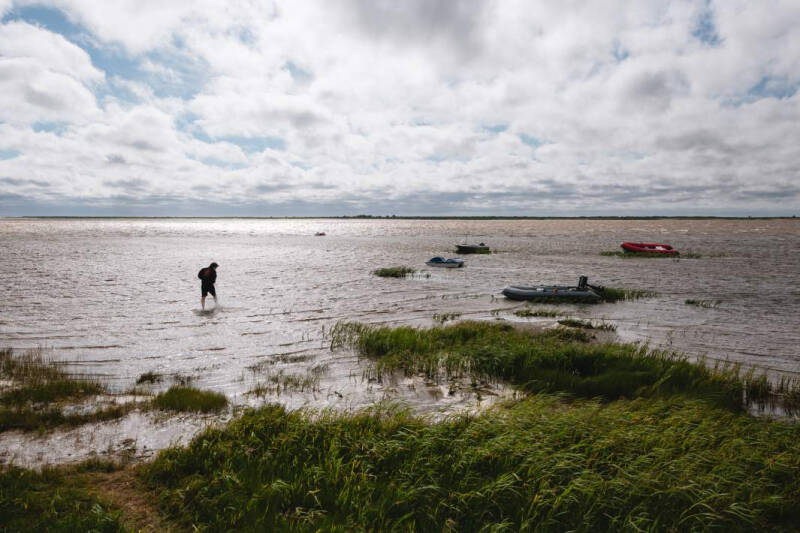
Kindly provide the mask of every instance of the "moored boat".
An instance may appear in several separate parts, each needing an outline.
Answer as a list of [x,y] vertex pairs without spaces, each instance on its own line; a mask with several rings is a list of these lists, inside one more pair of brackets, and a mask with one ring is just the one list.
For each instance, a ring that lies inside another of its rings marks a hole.
[[589,288],[582,288],[571,286],[516,286],[512,285],[503,289],[502,293],[505,297],[513,300],[517,300],[549,302],[555,302],[559,301],[569,303],[595,303],[600,301],[601,297],[593,290]]
[[466,254],[475,253],[491,253],[490,247],[482,242],[478,244],[456,244],[456,248],[458,253]]
[[636,253],[648,253],[668,255],[679,255],[679,251],[668,244],[658,243],[644,243],[624,242],[620,245],[625,252]]
[[426,265],[433,267],[450,268],[459,268],[464,266],[464,260],[457,258],[450,258],[446,259],[442,257],[438,256],[432,258],[428,261],[426,261]]
[[603,298],[595,291],[602,291],[603,287],[596,287],[588,285],[588,278],[585,276],[580,276],[578,286],[561,286],[549,285],[527,286],[512,285],[503,289],[502,294],[507,298],[514,300],[519,300],[549,302],[580,303],[595,303],[600,302]]

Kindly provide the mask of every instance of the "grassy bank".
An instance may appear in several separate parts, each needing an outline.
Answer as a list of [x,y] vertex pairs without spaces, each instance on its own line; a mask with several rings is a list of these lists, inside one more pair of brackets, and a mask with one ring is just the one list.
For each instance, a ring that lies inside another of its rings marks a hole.
[[[166,450],[150,463],[112,473],[63,469],[35,473],[13,468],[0,472],[0,531],[22,529],[119,531],[131,524],[156,530],[247,531],[564,531],[647,530],[794,531],[800,522],[800,425],[752,417],[743,408],[754,402],[800,400],[796,383],[775,385],[752,373],[744,375],[735,368],[709,368],[672,354],[627,345],[590,343],[585,330],[561,328],[542,332],[522,331],[503,324],[463,322],[449,326],[424,329],[376,327],[350,323],[337,325],[331,333],[332,347],[351,346],[372,362],[375,373],[402,371],[438,378],[462,376],[504,380],[529,393],[525,399],[498,405],[478,415],[459,415],[436,423],[383,403],[358,413],[287,411],[277,404],[246,411],[222,429],[208,429],[186,446]],[[161,515],[149,513],[157,500]]]
[[463,322],[451,326],[422,329],[407,327],[374,327],[356,323],[339,323],[331,332],[332,346],[351,346],[372,361],[372,372],[378,380],[386,373],[400,370],[410,375],[424,374],[430,380],[470,377],[474,379],[504,380],[532,392],[564,392],[583,397],[600,397],[607,401],[623,398],[680,394],[703,398],[717,405],[737,410],[752,406],[772,407],[778,405],[791,412],[800,411],[800,382],[788,380],[775,384],[755,371],[744,372],[736,365],[707,366],[701,362],[691,362],[684,356],[630,344],[594,344],[585,342],[592,338],[581,330],[559,329],[536,332],[516,330],[511,325],[482,322]]
[[474,417],[464,416],[433,424],[398,411],[375,409],[370,413],[313,418],[272,405],[246,414],[223,430],[209,430],[186,447],[163,452],[143,473],[153,490],[159,492],[164,511],[182,526],[213,530],[308,531],[467,531],[742,530],[792,530],[800,521],[800,489],[796,477],[800,462],[796,444],[800,434],[798,426],[763,421],[682,397],[602,403],[584,399],[566,406],[558,396],[536,395],[519,403]]

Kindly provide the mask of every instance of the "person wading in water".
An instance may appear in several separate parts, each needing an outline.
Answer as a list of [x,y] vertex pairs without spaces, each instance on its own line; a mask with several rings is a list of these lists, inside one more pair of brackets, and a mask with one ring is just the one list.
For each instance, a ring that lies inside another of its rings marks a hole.
[[205,301],[207,294],[211,294],[214,299],[216,306],[217,298],[214,285],[216,278],[216,269],[219,265],[215,262],[212,262],[209,266],[201,269],[198,273],[198,278],[201,279],[201,308],[205,310]]

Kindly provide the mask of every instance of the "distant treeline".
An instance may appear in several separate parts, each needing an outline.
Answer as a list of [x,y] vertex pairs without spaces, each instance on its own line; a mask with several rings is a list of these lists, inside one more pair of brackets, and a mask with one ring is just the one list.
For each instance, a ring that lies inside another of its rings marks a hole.
[[381,215],[360,214],[356,215],[287,216],[38,216],[4,217],[0,218],[46,219],[273,219],[277,220],[284,219],[389,219],[414,220],[767,220],[796,219],[797,215],[775,216],[664,216],[660,215],[648,216],[506,216],[496,215],[474,216],[451,215],[447,216],[433,216],[421,215],[417,216],[401,215]]

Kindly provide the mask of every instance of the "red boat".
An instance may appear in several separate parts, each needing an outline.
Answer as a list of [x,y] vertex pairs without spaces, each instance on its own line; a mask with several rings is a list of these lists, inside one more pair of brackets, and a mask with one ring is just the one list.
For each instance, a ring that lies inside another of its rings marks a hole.
[[679,255],[679,251],[667,244],[657,243],[641,243],[625,242],[621,244],[621,246],[625,252],[640,253],[648,253],[670,255]]

